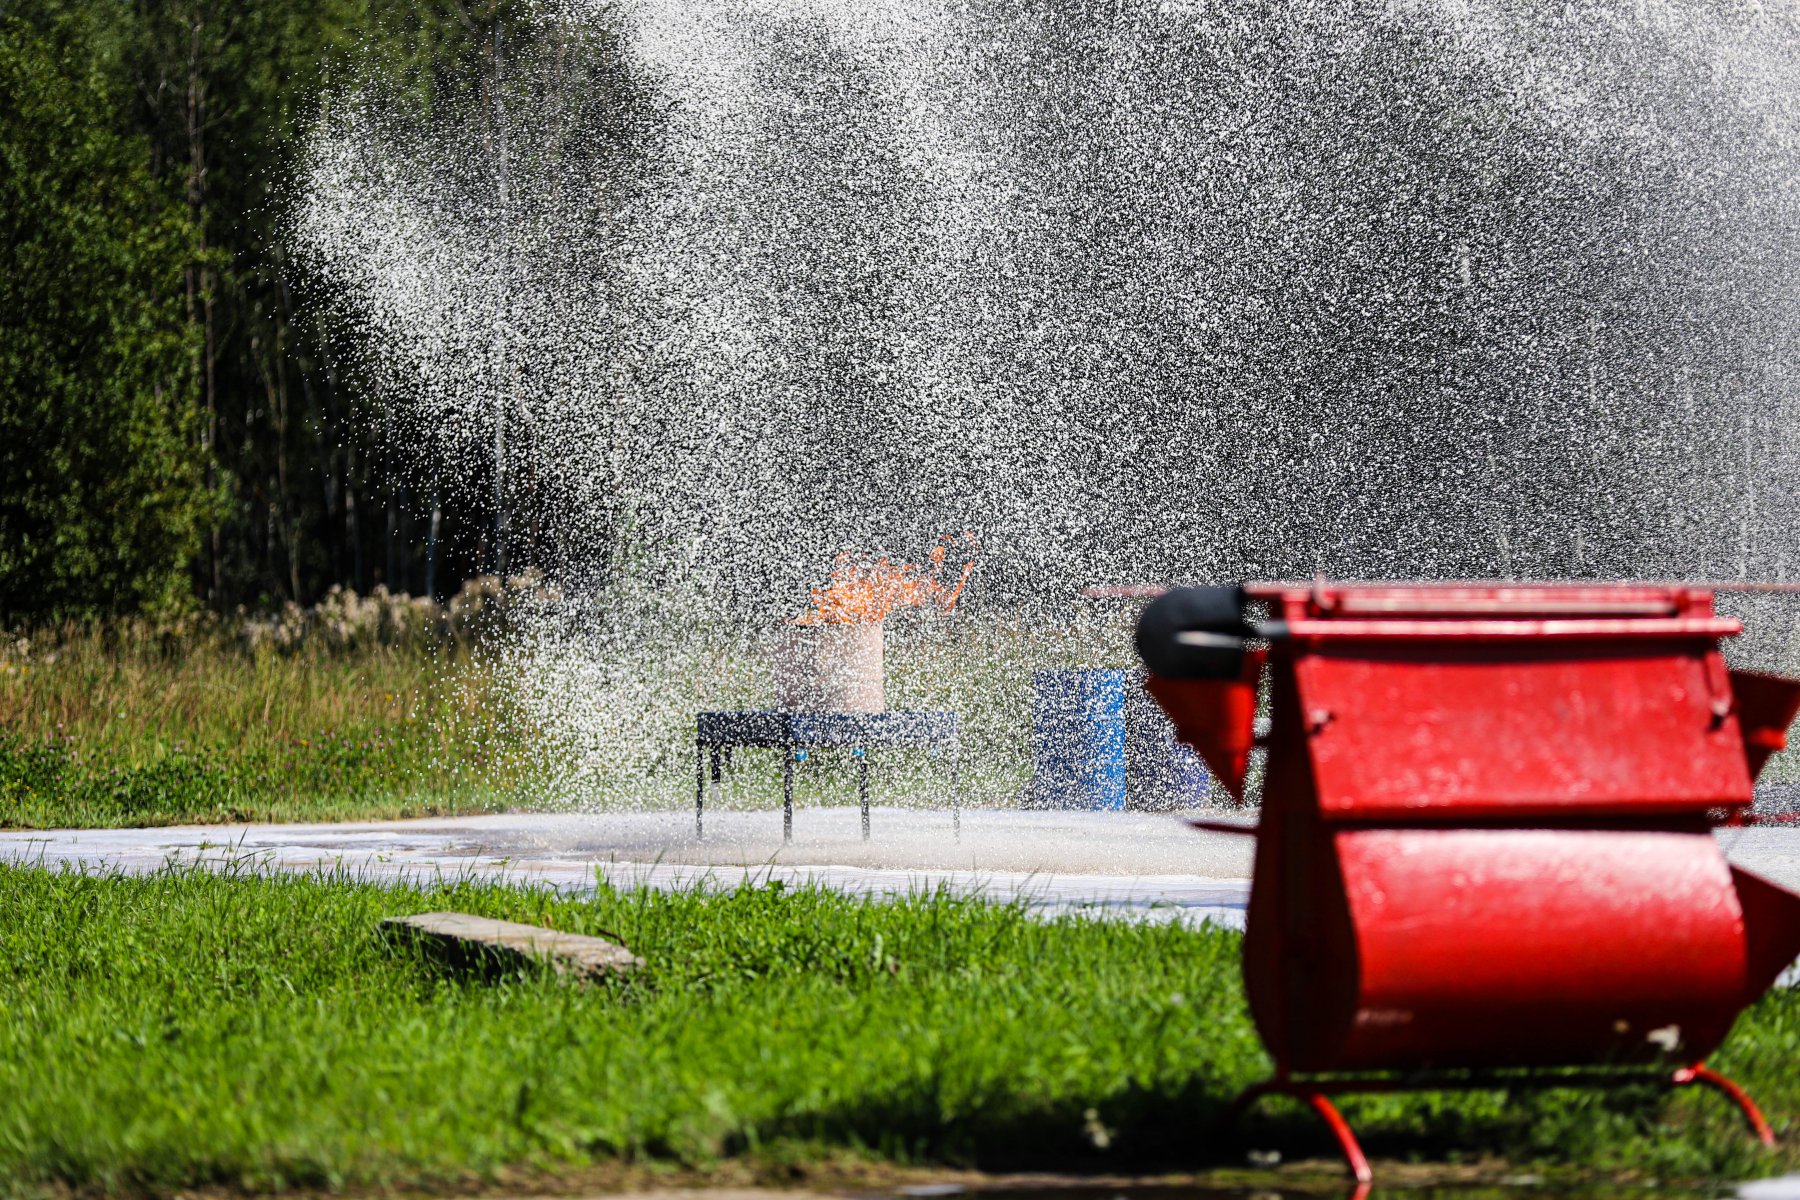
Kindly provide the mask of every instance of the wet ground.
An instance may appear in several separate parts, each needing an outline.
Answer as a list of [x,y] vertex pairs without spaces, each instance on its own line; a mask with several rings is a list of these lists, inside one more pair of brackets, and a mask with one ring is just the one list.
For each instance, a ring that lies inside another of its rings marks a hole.
[[1037,1186],[965,1189],[955,1186],[904,1188],[888,1194],[898,1200],[963,1197],[1014,1200],[1328,1200],[1381,1200],[1385,1197],[1403,1197],[1407,1200],[1607,1200],[1634,1197],[1679,1200],[1800,1200],[1800,1177],[1760,1181],[1748,1185],[1686,1188],[1663,1186],[1636,1187],[1614,1184],[1552,1185],[1528,1174],[1500,1182],[1423,1184],[1414,1182],[1374,1185],[1364,1191],[1347,1182],[1339,1187],[1323,1179],[1295,1185],[1282,1183],[1220,1187],[1174,1184]]
[[747,877],[816,882],[852,893],[882,895],[938,888],[1024,900],[1049,913],[1088,906],[1150,920],[1186,919],[1241,924],[1250,871],[1252,838],[1191,830],[1178,816],[1123,813],[966,810],[957,831],[947,810],[874,809],[866,842],[854,807],[797,810],[792,842],[783,842],[781,812],[709,812],[704,840],[696,838],[692,813],[518,814],[357,824],[198,826],[135,830],[43,831],[0,833],[0,860],[143,872],[173,861],[244,861],[271,869],[306,870],[340,867],[376,879],[443,875],[539,881],[561,887],[590,887],[598,874],[616,884],[681,888],[706,879],[728,885]]
[[801,1189],[722,1187],[604,1193],[609,1200],[818,1200],[822,1197],[839,1197],[843,1200],[1179,1200],[1632,1200],[1800,1200],[1800,1175],[1739,1185],[1693,1186],[1598,1184],[1554,1184],[1528,1174],[1486,1182],[1423,1183],[1415,1179],[1385,1184],[1379,1181],[1366,1191],[1319,1175],[1303,1181],[1277,1181],[1223,1186],[1185,1182],[1127,1180],[1097,1181],[1081,1177],[1026,1176],[1014,1179],[999,1175],[969,1182],[887,1187]]
[[[748,876],[817,883],[859,894],[895,894],[935,887],[1025,900],[1047,913],[1079,908],[1147,920],[1208,920],[1240,926],[1248,893],[1252,839],[1227,833],[1196,831],[1175,815],[1096,812],[967,811],[957,832],[947,810],[875,809],[866,842],[855,808],[811,808],[796,811],[793,841],[783,843],[780,811],[708,813],[705,840],[696,838],[692,813],[521,814],[328,825],[191,826],[132,830],[21,831],[0,834],[0,860],[144,872],[174,861],[243,862],[278,871],[344,868],[368,878],[463,876],[537,881],[561,887],[591,887],[597,874],[616,884],[679,888],[707,879],[729,885]],[[1800,826],[1719,829],[1717,836],[1732,862],[1791,888],[1800,888]]]

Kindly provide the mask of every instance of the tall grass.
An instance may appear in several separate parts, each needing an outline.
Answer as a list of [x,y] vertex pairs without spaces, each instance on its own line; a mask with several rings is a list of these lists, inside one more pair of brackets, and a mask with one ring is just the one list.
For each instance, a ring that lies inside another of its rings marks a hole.
[[[223,877],[191,869],[132,879],[0,867],[0,1178],[18,1187],[137,1192],[218,1185],[250,1189],[420,1186],[491,1178],[508,1166],[562,1172],[624,1162],[788,1172],[828,1158],[1013,1167],[1241,1167],[1251,1146],[1311,1157],[1329,1149],[1311,1116],[1278,1106],[1245,1129],[1220,1122],[1231,1094],[1268,1069],[1249,1025],[1238,979],[1238,936],[1220,930],[1030,917],[1023,909],[937,893],[888,904],[779,884],[672,894],[602,888],[589,899],[481,883],[383,889],[339,877]],[[1637,1177],[1741,1176],[1800,1162],[1791,1145],[1775,1158],[1758,1152],[1717,1098],[1638,1088],[1620,1092],[1381,1097],[1347,1103],[1375,1151],[1434,1162],[1494,1158]],[[629,982],[586,988],[532,972],[486,980],[455,976],[377,937],[379,917],[446,907],[624,939],[649,965]],[[1791,990],[1762,1001],[1742,1022],[1718,1064],[1739,1074],[1785,1130],[1800,1110],[1800,1001]]]
[[252,644],[224,625],[203,625],[170,631],[122,625],[69,628],[12,640],[0,660],[0,826],[151,824],[188,821],[313,819],[414,815],[478,809],[505,802],[516,771],[507,756],[508,738],[495,721],[490,682],[477,649],[449,640],[420,637],[339,647],[321,640],[284,649]]

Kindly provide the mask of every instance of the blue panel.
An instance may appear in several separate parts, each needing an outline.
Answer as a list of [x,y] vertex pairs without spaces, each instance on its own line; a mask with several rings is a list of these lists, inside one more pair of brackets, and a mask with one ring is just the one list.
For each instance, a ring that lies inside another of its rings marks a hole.
[[1027,801],[1031,807],[1050,808],[1123,809],[1126,803],[1126,742],[1125,709],[1126,673],[1118,670],[1034,671],[1032,724],[1034,775]]

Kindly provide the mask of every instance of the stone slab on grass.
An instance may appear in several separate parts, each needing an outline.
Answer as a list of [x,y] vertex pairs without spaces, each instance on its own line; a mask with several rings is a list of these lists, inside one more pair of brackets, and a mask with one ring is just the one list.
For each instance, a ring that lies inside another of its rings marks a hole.
[[642,960],[624,947],[599,937],[567,933],[532,925],[455,912],[436,912],[384,919],[381,926],[388,937],[419,944],[453,965],[484,969],[547,966],[562,976],[584,981],[619,977],[643,965]]

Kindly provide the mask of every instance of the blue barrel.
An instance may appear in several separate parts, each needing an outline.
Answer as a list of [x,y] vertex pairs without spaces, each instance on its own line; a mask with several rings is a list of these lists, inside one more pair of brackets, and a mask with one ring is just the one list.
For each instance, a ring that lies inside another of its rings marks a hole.
[[1126,735],[1125,716],[1126,672],[1118,670],[1034,670],[1032,720],[1034,775],[1027,797],[1029,807],[1120,810],[1126,807]]
[[1128,677],[1125,710],[1128,803],[1135,810],[1176,810],[1205,804],[1210,794],[1211,779],[1202,760],[1191,748],[1177,740],[1173,723],[1143,688],[1144,673],[1138,670]]

